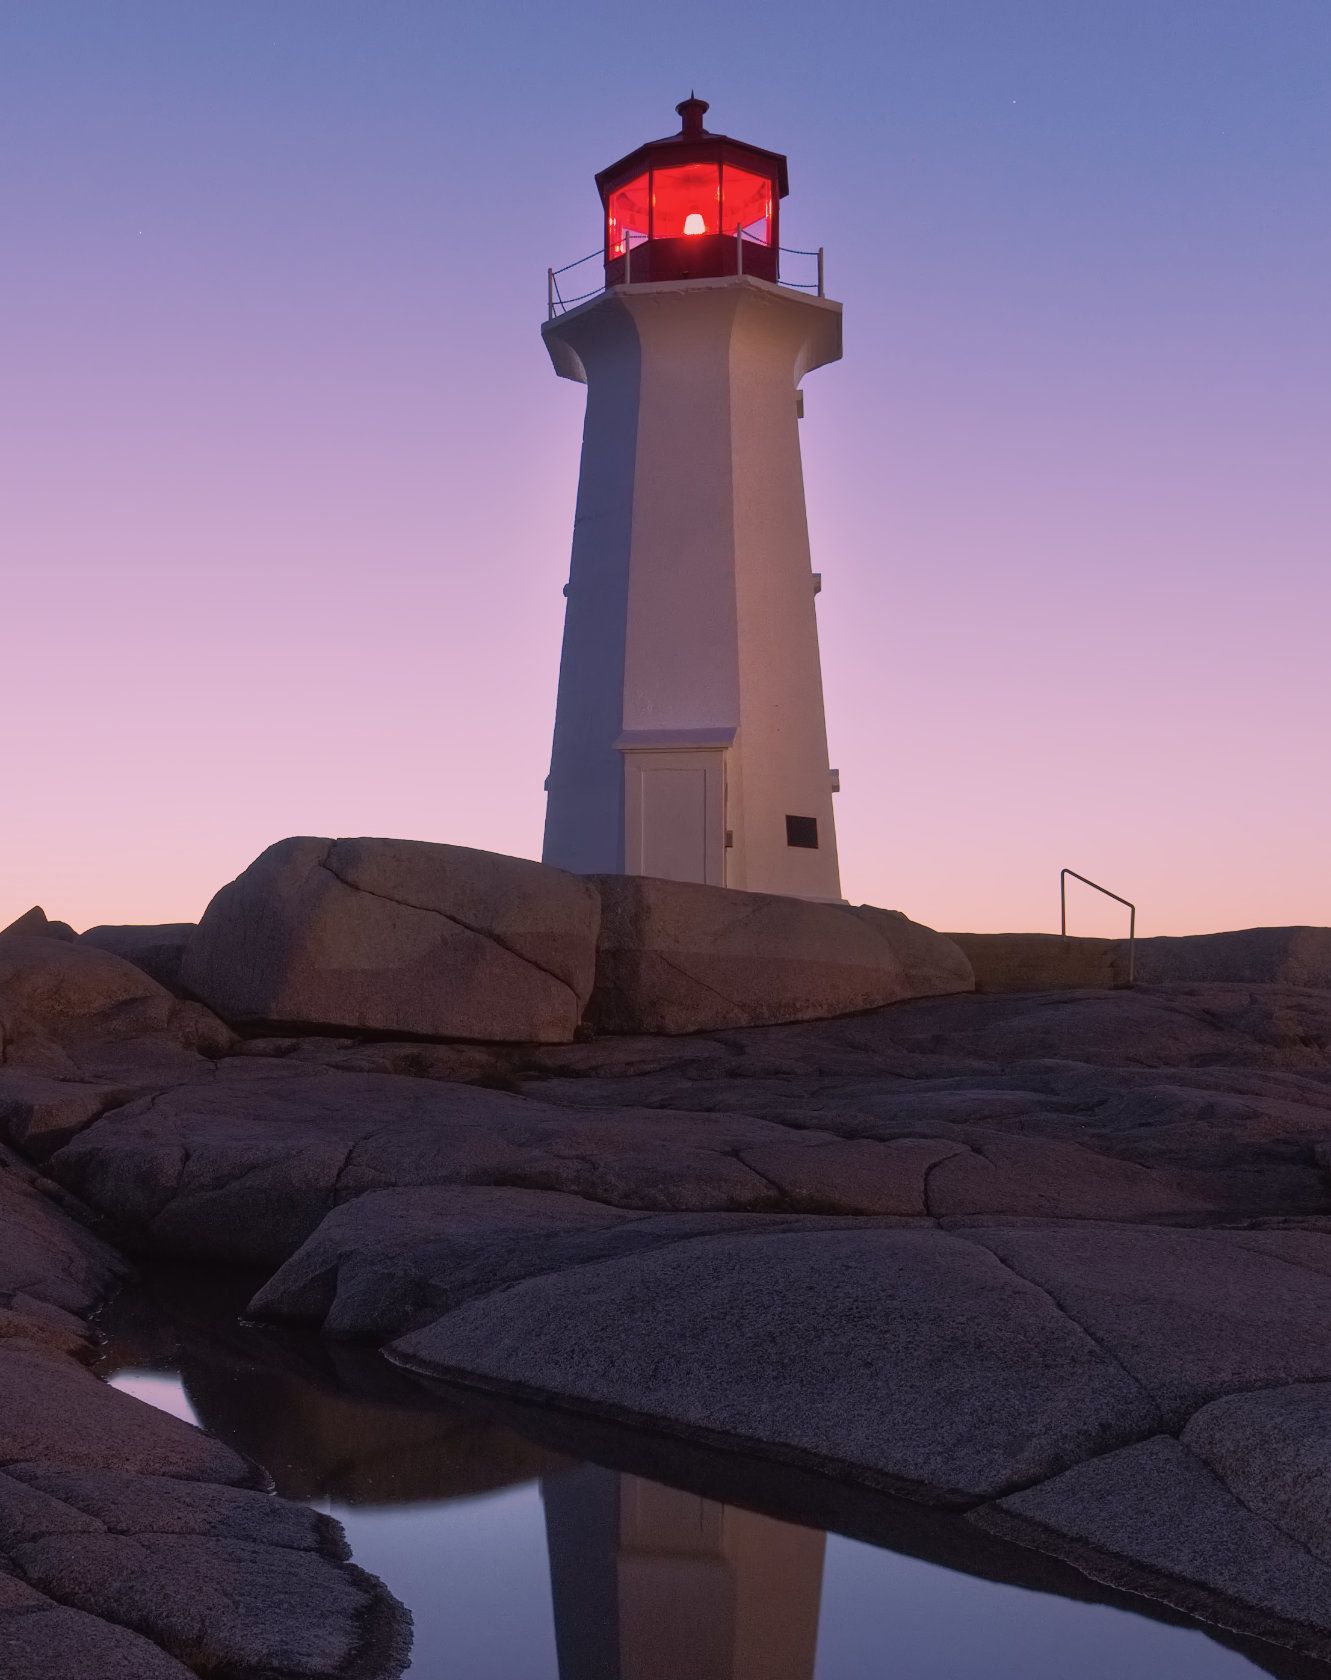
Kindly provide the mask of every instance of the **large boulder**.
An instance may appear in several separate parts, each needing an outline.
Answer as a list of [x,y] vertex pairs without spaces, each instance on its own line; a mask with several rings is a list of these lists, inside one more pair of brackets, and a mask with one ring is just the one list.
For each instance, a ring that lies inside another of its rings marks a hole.
[[135,965],[172,992],[179,986],[180,970],[185,948],[196,924],[187,922],[160,924],[105,924],[92,927],[79,936],[81,942],[112,953]]
[[588,1024],[599,1031],[618,1033],[684,1033],[844,1016],[912,998],[972,991],[975,983],[969,960],[950,939],[893,911],[816,902],[643,877],[595,876],[602,907],[595,990],[588,1008]]
[[1210,982],[1276,984],[1316,988],[1331,988],[1331,927],[1290,926],[1246,929],[1204,935],[1155,937],[1136,942],[1136,980],[1145,983]]
[[0,1061],[8,1068],[22,1068],[61,1079],[112,1079],[139,1074],[162,1081],[184,1077],[201,1056],[221,1055],[234,1047],[234,1035],[204,1007],[177,999],[138,968],[106,951],[41,935],[0,934]]
[[297,1029],[311,1027],[496,1041],[569,1042],[592,987],[599,902],[592,887],[570,875],[532,862],[455,846],[401,840],[292,838],[274,844],[212,900],[187,947],[181,971],[182,986],[234,1023]]

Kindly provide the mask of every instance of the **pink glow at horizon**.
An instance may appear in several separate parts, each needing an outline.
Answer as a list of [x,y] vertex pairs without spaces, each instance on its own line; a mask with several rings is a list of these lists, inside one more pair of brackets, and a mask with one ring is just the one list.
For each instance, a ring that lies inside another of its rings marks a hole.
[[[74,924],[189,919],[268,843],[287,834],[397,834],[538,856],[580,435],[582,390],[553,377],[538,338],[546,267],[591,250],[601,237],[592,172],[674,124],[672,105],[694,85],[713,102],[708,124],[791,155],[782,242],[828,246],[830,290],[846,304],[846,361],[807,380],[804,450],[846,893],[942,927],[1056,929],[1058,868],[1066,864],[1139,901],[1142,934],[1330,920],[1331,354],[1326,278],[1331,269],[1331,10],[1307,0],[1197,0],[1075,9],[1047,0],[828,4],[807,42],[803,8],[685,5],[650,53],[619,10],[289,4],[273,10],[53,2],[0,20],[0,125],[7,239],[0,450],[1,926],[35,902]],[[1075,930],[1119,932],[1122,912],[1078,897]]]

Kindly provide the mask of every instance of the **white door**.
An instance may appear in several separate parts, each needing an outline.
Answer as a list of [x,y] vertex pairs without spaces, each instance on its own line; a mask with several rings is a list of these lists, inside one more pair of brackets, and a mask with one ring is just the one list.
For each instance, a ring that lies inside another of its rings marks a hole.
[[724,798],[723,755],[715,750],[691,752],[638,751],[626,753],[627,801],[626,855],[630,872],[664,879],[724,885]]

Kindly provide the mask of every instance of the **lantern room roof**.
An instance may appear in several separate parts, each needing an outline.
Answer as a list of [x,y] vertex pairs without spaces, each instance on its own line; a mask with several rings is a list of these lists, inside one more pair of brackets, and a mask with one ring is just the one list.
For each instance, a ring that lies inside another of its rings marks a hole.
[[596,174],[595,180],[603,201],[613,187],[651,167],[717,160],[744,163],[776,177],[779,198],[787,196],[789,190],[787,160],[783,155],[728,136],[706,130],[702,125],[702,118],[709,108],[708,103],[692,95],[675,108],[682,119],[679,133],[644,143]]

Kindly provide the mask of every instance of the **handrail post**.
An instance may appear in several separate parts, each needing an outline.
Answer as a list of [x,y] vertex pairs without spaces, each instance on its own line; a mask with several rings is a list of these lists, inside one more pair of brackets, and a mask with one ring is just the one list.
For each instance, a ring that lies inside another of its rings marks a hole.
[[818,296],[821,298],[825,296],[825,277],[824,248],[819,246],[817,256],[817,276]]
[[1061,936],[1067,938],[1066,880],[1070,876],[1128,908],[1130,912],[1127,986],[1135,985],[1135,924],[1136,908],[1135,904],[1075,871],[1065,867],[1060,872]]
[[743,233],[742,226],[737,224],[736,233],[736,248],[737,276],[743,276]]
[[552,266],[548,270],[547,300],[548,312],[548,319],[553,321],[555,314],[555,293],[554,270]]
[[632,246],[630,233],[626,228],[624,243],[624,282],[626,286],[631,283],[631,258]]

